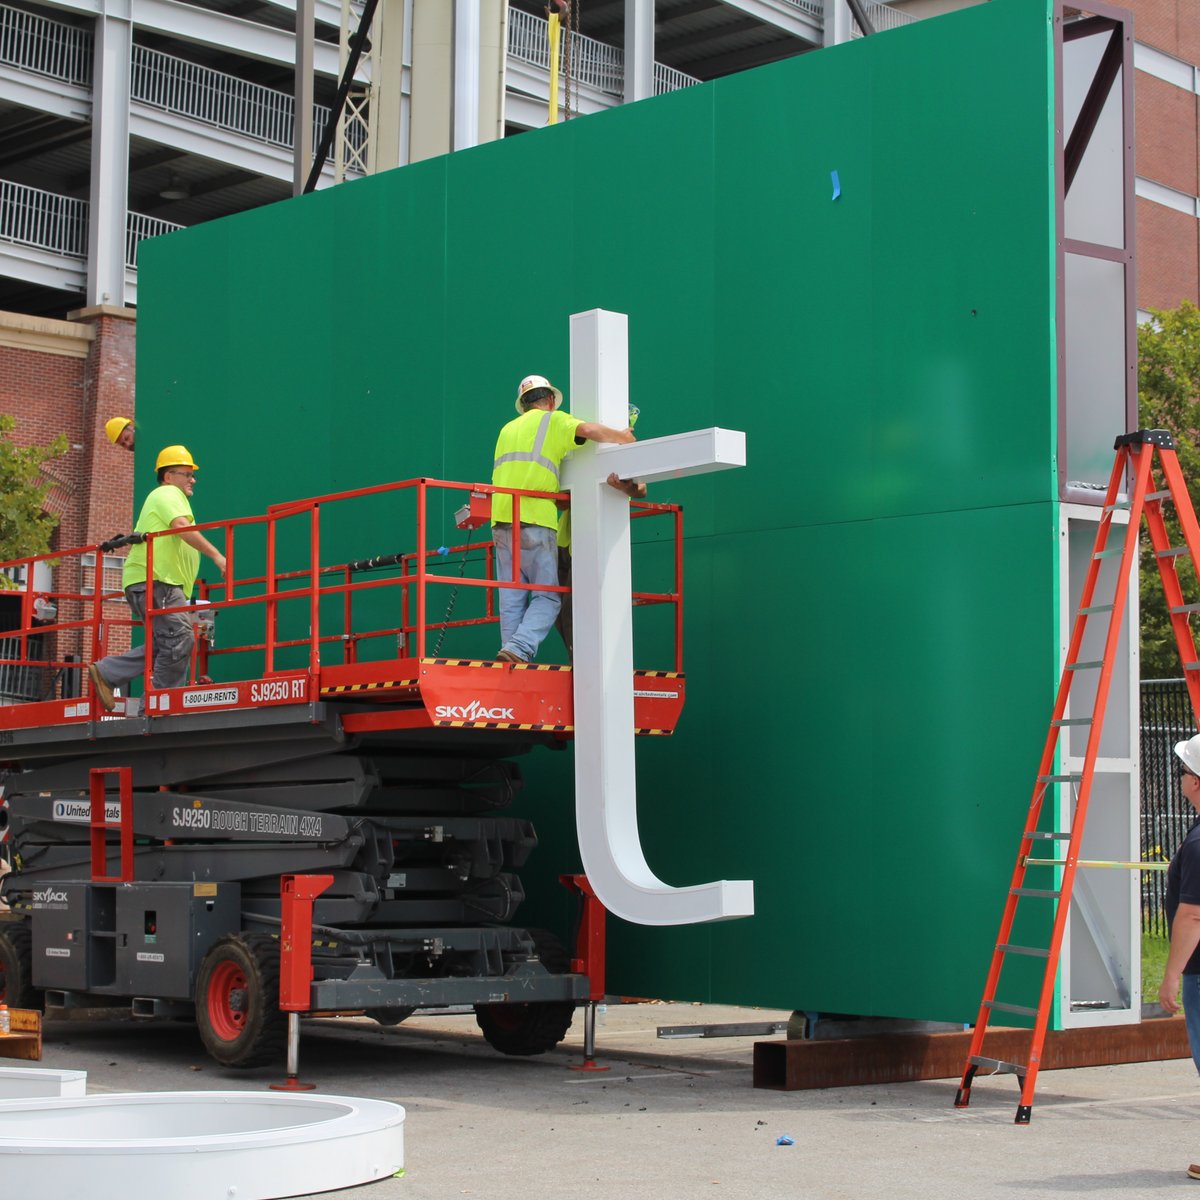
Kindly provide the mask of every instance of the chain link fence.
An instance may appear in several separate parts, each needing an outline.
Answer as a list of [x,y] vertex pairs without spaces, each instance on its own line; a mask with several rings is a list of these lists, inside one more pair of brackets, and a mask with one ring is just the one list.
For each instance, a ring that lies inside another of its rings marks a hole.
[[[1174,744],[1195,735],[1197,729],[1185,681],[1181,679],[1145,681],[1141,683],[1140,743],[1141,853],[1143,861],[1168,861],[1195,821],[1196,815],[1181,793],[1178,760],[1174,753]],[[1141,887],[1142,931],[1165,937],[1167,929],[1164,905],[1166,874],[1161,871],[1143,871]]]

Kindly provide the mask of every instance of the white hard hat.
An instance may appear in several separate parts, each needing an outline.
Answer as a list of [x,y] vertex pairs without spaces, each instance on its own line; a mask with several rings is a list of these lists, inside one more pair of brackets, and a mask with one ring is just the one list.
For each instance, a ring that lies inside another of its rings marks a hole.
[[526,394],[536,389],[547,389],[553,393],[554,400],[553,409],[557,410],[562,404],[563,398],[561,391],[552,385],[546,377],[539,375],[530,375],[521,380],[519,386],[515,406],[519,414],[526,411],[522,401]]
[[1189,772],[1200,776],[1200,733],[1186,741],[1181,741],[1175,745],[1175,752]]

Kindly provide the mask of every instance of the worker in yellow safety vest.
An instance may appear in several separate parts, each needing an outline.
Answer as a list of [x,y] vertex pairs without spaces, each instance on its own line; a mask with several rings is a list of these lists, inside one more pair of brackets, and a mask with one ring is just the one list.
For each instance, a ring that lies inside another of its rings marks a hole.
[[[497,487],[532,491],[559,492],[561,463],[575,447],[589,441],[625,444],[636,440],[631,428],[615,429],[596,422],[585,422],[561,411],[562,392],[541,375],[529,375],[520,382],[516,400],[517,417],[501,429],[495,448],[492,484]],[[498,580],[554,587],[558,582],[557,530],[560,517],[553,500],[520,496],[517,517],[520,528],[520,579],[513,574],[512,552],[513,498],[509,493],[493,493],[491,511]],[[554,623],[560,607],[560,594],[501,587],[499,601],[501,648],[496,658],[509,662],[530,662]]]

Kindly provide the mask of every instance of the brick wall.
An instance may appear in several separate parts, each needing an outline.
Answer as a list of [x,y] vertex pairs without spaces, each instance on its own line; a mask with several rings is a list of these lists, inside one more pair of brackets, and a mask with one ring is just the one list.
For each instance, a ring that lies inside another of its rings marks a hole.
[[1140,308],[1176,308],[1184,297],[1197,301],[1200,293],[1200,223],[1194,217],[1139,198],[1137,204],[1138,304]]
[[[18,446],[45,445],[61,433],[68,437],[67,455],[46,465],[46,475],[54,481],[45,508],[60,516],[51,549],[64,550],[95,543],[133,528],[133,455],[109,442],[103,424],[114,415],[134,416],[134,311],[108,308],[83,309],[64,322],[0,312],[0,410],[17,418],[13,438]],[[90,660],[90,639],[85,631],[73,630],[58,633],[49,649],[51,658],[59,660],[69,653]],[[54,570],[53,589],[78,594],[82,583],[78,559],[62,558]],[[58,622],[81,619],[85,605],[64,597],[59,602]],[[108,649],[119,650],[129,646],[129,629],[118,625],[112,629]],[[128,617],[128,608],[120,602],[104,606],[108,619]]]

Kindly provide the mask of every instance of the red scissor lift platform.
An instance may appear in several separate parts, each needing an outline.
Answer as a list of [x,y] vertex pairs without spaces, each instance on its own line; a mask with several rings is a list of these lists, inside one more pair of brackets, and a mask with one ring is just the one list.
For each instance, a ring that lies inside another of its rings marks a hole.
[[[483,656],[499,646],[497,592],[528,585],[496,578],[491,542],[477,535],[494,488],[419,478],[283,504],[258,515],[196,526],[226,552],[226,579],[198,584],[198,605],[150,611],[148,620],[185,610],[196,631],[187,686],[156,690],[147,662],[138,695],[120,696],[110,713],[92,693],[85,668],[137,636],[116,575],[127,538],[5,565],[20,618],[3,643],[2,678],[22,685],[0,709],[1,839],[13,869],[0,886],[0,998],[21,1007],[42,991],[52,1005],[127,997],[143,1015],[193,1006],[204,1043],[219,1062],[242,1067],[269,1060],[282,1046],[276,979],[287,894],[297,878],[313,875],[311,967],[284,962],[289,1011],[306,1009],[302,979],[311,978],[307,1011],[361,1010],[389,1024],[422,1007],[472,1004],[488,1041],[509,1054],[547,1049],[566,1033],[575,1004],[594,999],[604,971],[594,949],[598,903],[586,885],[575,955],[512,922],[523,893],[517,872],[537,843],[532,824],[504,812],[522,786],[519,756],[573,735],[573,674],[569,662],[509,663]],[[648,639],[667,660],[634,674],[636,732],[653,736],[673,733],[682,710],[682,514],[676,506],[634,503],[630,515],[649,535],[637,540],[666,586],[632,593],[632,604],[651,621]],[[360,546],[370,530],[403,530],[408,520],[414,549],[330,563],[322,555],[322,534],[335,528],[339,545]],[[457,531],[452,545],[434,545],[433,525]],[[144,538],[150,572],[157,544],[165,533]]]

